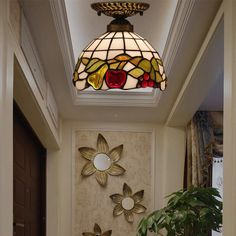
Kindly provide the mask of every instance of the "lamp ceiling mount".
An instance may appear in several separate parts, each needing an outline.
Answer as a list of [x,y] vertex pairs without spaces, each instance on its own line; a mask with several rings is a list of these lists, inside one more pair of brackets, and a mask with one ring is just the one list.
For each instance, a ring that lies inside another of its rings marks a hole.
[[143,12],[149,8],[149,4],[148,3],[138,2],[128,2],[117,1],[113,2],[99,2],[91,4],[92,9],[94,9],[100,16],[102,12],[105,16],[109,16],[117,19],[118,18],[123,18],[123,19],[134,15],[140,13],[138,14],[143,15]]

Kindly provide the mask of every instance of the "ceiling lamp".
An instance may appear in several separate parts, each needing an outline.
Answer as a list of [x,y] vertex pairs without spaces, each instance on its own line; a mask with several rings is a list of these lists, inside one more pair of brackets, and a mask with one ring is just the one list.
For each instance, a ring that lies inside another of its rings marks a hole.
[[125,19],[138,13],[142,15],[145,10],[149,8],[149,4],[138,2],[100,2],[98,3],[94,3],[90,6],[99,13],[98,15],[104,14],[115,18],[107,27],[107,32],[92,41],[82,52],[77,62],[73,76],[73,82],[78,90],[83,90],[89,87],[91,87],[97,90],[120,89],[125,90],[150,87],[155,88],[160,88],[160,90],[165,90],[166,86],[166,75],[163,67],[163,63],[159,55],[156,51],[144,38],[133,32],[133,26]]

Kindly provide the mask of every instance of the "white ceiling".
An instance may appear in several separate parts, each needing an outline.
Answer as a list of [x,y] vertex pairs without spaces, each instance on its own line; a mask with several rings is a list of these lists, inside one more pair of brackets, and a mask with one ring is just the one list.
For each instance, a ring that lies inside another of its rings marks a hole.
[[[164,56],[164,63],[166,63],[169,81],[167,90],[164,92],[157,91],[157,94],[161,94],[156,101],[154,105],[143,107],[127,106],[127,102],[121,94],[120,98],[123,102],[117,106],[111,103],[107,105],[98,98],[94,105],[81,105],[75,104],[76,94],[74,90],[72,91],[71,81],[73,72],[72,67],[81,51],[93,38],[103,33],[111,19],[105,16],[97,16],[95,11],[90,8],[91,0],[59,0],[55,1],[45,0],[21,0],[23,9],[27,19],[44,68],[46,78],[51,83],[61,117],[68,119],[75,119],[93,121],[108,121],[155,122],[163,122],[165,121],[196,56],[203,41],[214,17],[220,5],[221,0],[198,0],[192,1],[188,0],[184,1],[170,0],[144,0],[150,4],[151,8],[144,13],[144,16],[136,16],[131,18],[130,21],[134,26],[134,30],[142,36],[148,39],[151,44]],[[68,13],[68,22],[64,19],[60,17],[56,19],[55,15],[60,11]],[[69,31],[65,31],[67,24],[69,22]],[[188,15],[177,15],[181,12]],[[102,99],[110,99],[106,95]],[[58,25],[58,19],[63,21]],[[141,98],[138,94],[135,99]],[[71,47],[72,50],[66,50]]]
[[[113,19],[104,15],[98,16],[96,11],[95,11],[89,6],[94,2],[98,2],[98,0],[66,0],[65,3],[68,19],[72,42],[75,59],[76,61],[81,52],[90,41],[97,37],[105,32],[107,26]],[[149,3],[151,7],[146,11],[145,11],[143,16],[137,15],[128,19],[134,26],[134,31],[144,37],[155,47],[158,52],[162,55],[168,35],[177,4],[178,0],[145,0],[145,2]]]
[[224,99],[223,100],[224,94],[224,82],[223,75],[220,75],[218,79],[214,82],[214,84],[210,90],[207,97],[205,98],[203,102],[199,108],[199,110],[206,111],[223,111],[223,107]]

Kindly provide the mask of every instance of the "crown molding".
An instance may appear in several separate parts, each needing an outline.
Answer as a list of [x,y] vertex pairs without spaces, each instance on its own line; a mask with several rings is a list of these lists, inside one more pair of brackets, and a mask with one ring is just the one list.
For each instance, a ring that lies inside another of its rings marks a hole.
[[[122,106],[145,107],[156,107],[161,97],[161,92],[154,90],[146,94],[138,92],[120,92],[114,91],[116,92],[107,91],[99,93],[99,91],[90,91],[78,92],[74,87],[71,81],[72,76],[75,64],[72,44],[66,10],[65,0],[50,0],[50,3],[57,34],[63,58],[70,92],[74,105],[85,106],[90,106],[94,105],[99,106]],[[184,34],[188,20],[196,0],[179,0],[175,12],[164,50],[163,59],[167,75],[171,68],[174,60],[177,55],[177,52]]]
[[183,38],[185,31],[187,25],[194,6],[196,2],[196,0],[178,0],[177,6],[175,12],[172,22],[171,27],[169,32],[164,50],[162,55],[163,61],[165,65],[165,69],[168,75],[171,68],[173,64],[173,62],[177,55],[178,49]]
[[148,92],[138,92],[133,90],[125,91],[79,91],[78,90],[76,99],[74,101],[74,105],[89,106],[112,106],[133,107],[155,107],[158,103],[162,92],[161,91],[157,89],[153,89],[152,91]]
[[[222,3],[211,25],[199,51],[197,56],[194,61],[185,81],[178,95],[166,121],[166,125],[177,126],[185,126],[194,114],[209,90],[205,91],[214,81],[223,76],[223,65],[222,58],[218,56],[219,52],[223,53],[223,47],[220,43],[224,40],[222,38],[223,32],[223,22],[224,8]],[[207,82],[205,79],[206,69],[203,65],[207,64],[203,62],[206,57],[208,59],[205,61],[215,61],[211,68],[209,63],[206,68],[209,69],[207,76]],[[195,97],[193,102],[191,100],[191,106],[189,106],[189,94],[194,94],[195,89],[197,91],[201,91],[201,93],[197,92],[201,97]],[[204,88],[202,88],[197,86],[203,84],[204,84]],[[215,49],[211,51],[211,47]],[[177,119],[181,116],[181,120]],[[183,112],[183,110],[187,111],[189,112]],[[193,83],[197,80],[196,84]]]
[[65,2],[64,0],[49,0],[51,9],[56,30],[61,50],[64,63],[67,80],[71,95],[73,99],[76,98],[76,91],[71,81],[72,81],[72,77],[75,64],[72,43],[71,39],[69,26],[67,16]]

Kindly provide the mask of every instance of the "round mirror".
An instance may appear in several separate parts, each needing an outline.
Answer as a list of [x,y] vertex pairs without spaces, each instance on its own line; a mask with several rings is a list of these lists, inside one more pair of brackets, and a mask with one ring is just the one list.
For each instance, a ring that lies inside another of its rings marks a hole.
[[104,171],[110,168],[111,165],[111,161],[110,157],[103,153],[100,153],[96,155],[93,161],[93,163],[96,169],[100,171]]
[[133,209],[134,205],[135,204],[133,199],[129,197],[127,197],[123,199],[122,202],[122,206],[125,210],[129,210]]

